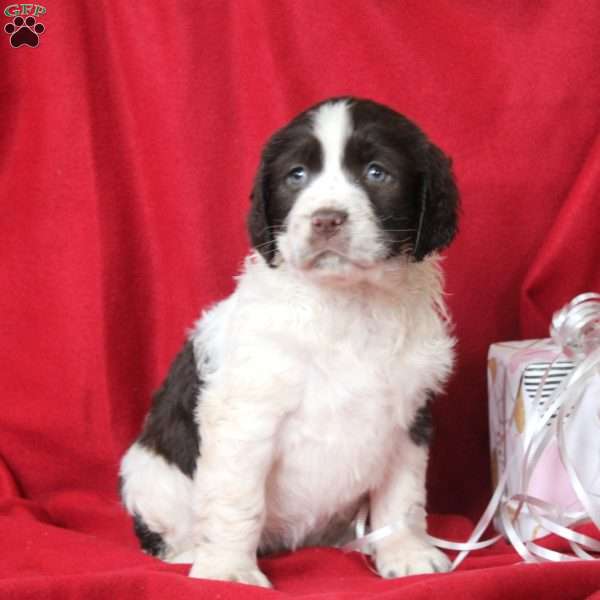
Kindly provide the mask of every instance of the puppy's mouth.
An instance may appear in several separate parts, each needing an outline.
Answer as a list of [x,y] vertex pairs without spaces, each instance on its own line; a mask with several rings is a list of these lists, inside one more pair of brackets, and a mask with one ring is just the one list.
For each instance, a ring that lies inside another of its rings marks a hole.
[[357,259],[350,256],[346,253],[337,249],[330,248],[326,248],[312,253],[302,261],[301,270],[329,271],[333,271],[350,267],[354,267],[361,270],[365,270],[373,266],[373,262]]

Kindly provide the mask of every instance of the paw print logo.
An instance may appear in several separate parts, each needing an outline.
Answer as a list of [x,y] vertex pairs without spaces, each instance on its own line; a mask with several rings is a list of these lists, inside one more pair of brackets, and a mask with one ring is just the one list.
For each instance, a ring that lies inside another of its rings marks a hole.
[[35,17],[29,16],[24,20],[20,15],[14,18],[12,23],[7,23],[4,28],[5,32],[10,35],[10,43],[12,47],[16,48],[23,45],[27,45],[31,47],[37,47],[39,43],[39,37],[45,30],[44,24],[36,23]]

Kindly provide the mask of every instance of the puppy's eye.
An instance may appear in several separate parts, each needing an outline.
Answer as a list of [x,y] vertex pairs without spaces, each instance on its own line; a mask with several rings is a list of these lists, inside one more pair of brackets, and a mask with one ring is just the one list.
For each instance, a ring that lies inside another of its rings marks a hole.
[[297,188],[303,187],[306,183],[308,179],[308,175],[306,170],[303,166],[298,166],[289,171],[286,177],[285,181],[290,187]]
[[371,162],[367,167],[365,171],[365,177],[369,182],[378,183],[383,183],[389,180],[391,176],[382,166],[377,163]]

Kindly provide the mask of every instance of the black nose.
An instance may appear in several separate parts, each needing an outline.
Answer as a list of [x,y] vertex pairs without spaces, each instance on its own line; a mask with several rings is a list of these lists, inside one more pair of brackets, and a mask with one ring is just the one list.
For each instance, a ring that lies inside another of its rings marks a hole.
[[319,209],[311,217],[311,224],[313,233],[320,236],[327,237],[331,237],[337,233],[348,217],[348,214],[344,211],[328,209]]

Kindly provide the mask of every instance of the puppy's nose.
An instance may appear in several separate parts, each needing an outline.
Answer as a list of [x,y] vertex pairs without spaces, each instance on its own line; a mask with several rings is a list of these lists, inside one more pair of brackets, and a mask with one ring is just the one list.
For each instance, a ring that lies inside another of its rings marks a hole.
[[349,214],[344,211],[329,209],[321,209],[316,211],[315,211],[311,217],[311,224],[313,233],[319,236],[326,237],[331,237],[337,233],[347,219]]

